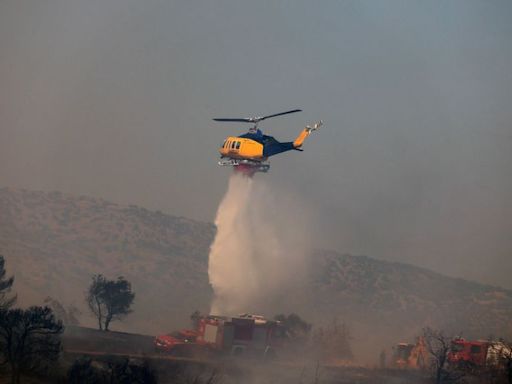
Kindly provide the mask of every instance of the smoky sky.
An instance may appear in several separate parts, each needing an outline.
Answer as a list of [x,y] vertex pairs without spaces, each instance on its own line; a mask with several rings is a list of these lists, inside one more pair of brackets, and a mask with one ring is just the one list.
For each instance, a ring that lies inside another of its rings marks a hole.
[[217,149],[226,135],[243,133],[247,126],[213,123],[212,117],[239,117],[270,114],[293,108],[305,109],[302,113],[265,121],[260,127],[280,140],[293,139],[303,125],[322,118],[326,125],[308,139],[303,151],[273,157],[269,174],[256,176],[276,186],[276,191],[298,195],[311,216],[311,233],[318,247],[420,265],[451,275],[512,288],[512,29],[512,4],[508,1],[252,1],[4,0],[0,2],[0,186],[65,192],[100,197],[120,203],[130,203],[211,222],[227,186],[230,171],[217,166]]

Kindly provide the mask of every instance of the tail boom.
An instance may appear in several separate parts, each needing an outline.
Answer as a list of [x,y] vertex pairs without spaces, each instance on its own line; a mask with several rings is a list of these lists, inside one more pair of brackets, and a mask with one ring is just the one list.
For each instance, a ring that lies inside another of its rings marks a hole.
[[320,121],[316,123],[312,126],[306,126],[297,137],[293,143],[293,148],[297,149],[301,148],[305,140],[311,133],[319,128],[323,123],[321,120]]

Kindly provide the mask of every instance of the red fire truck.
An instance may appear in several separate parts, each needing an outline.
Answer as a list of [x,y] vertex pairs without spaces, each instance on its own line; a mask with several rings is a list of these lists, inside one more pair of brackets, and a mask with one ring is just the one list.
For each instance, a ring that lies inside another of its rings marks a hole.
[[263,316],[244,314],[237,317],[213,316],[204,316],[199,318],[197,330],[183,330],[166,335],[156,336],[154,343],[156,350],[160,352],[165,352],[180,356],[228,355],[241,356],[252,356],[266,358],[274,357],[277,349],[281,346],[284,339],[284,329],[278,321],[267,320]]
[[452,341],[451,344],[451,349],[448,355],[448,360],[450,364],[471,364],[477,366],[481,366],[485,365],[487,352],[489,345],[489,343],[485,341],[470,341],[460,338]]
[[462,338],[452,340],[451,345],[451,349],[448,355],[448,363],[455,365],[486,366],[493,365],[497,365],[501,364],[504,356],[512,356],[510,348],[503,343],[499,342],[485,341],[469,341]]
[[393,355],[392,366],[402,369],[408,368],[413,369],[423,369],[427,367],[429,361],[429,357],[424,338],[422,337],[417,337],[416,344],[404,343],[398,343],[393,349]]

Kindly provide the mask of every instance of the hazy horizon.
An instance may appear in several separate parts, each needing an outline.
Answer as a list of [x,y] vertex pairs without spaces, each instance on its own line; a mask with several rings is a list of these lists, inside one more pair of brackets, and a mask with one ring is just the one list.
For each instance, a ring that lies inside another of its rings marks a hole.
[[269,114],[300,107],[304,112],[263,122],[260,128],[281,140],[293,139],[304,125],[322,118],[326,124],[306,141],[303,153],[295,152],[272,157],[270,172],[256,177],[307,207],[314,246],[422,266],[450,275],[511,288],[512,254],[512,71],[512,2],[436,1],[354,1],[313,3],[300,1],[257,2],[180,2],[120,0],[66,1],[0,1],[0,186],[88,195],[211,222],[226,190],[231,170],[217,166],[218,147],[226,135],[243,133],[247,126],[212,122],[213,117],[238,117]]

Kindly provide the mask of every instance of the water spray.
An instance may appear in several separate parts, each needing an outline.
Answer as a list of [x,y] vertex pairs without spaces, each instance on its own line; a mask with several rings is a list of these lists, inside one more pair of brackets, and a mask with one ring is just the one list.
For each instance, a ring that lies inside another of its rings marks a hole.
[[303,209],[287,205],[284,200],[288,202],[295,201],[289,196],[283,196],[262,179],[254,179],[250,173],[234,172],[230,177],[226,193],[218,209],[216,218],[217,234],[210,248],[209,263],[209,279],[214,292],[214,298],[211,308],[211,314],[234,315],[246,312],[251,313],[277,310],[278,302],[288,301],[289,291],[296,281],[301,281],[306,269],[306,256],[309,252]]

